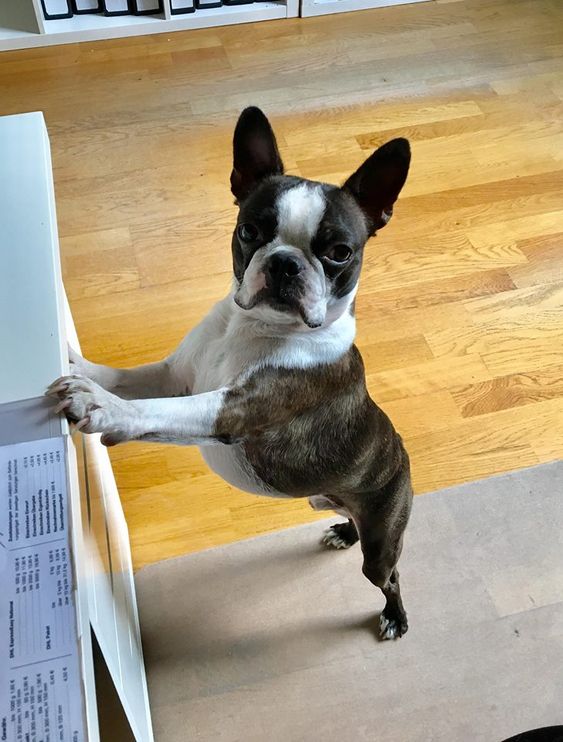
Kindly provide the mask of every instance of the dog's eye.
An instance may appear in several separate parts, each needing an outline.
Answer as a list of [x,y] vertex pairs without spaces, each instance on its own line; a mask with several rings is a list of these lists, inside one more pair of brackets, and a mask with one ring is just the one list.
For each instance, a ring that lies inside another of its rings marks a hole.
[[237,228],[237,233],[240,240],[247,243],[253,242],[257,240],[259,233],[257,228],[253,224],[249,223],[240,223]]
[[347,262],[352,255],[352,250],[346,245],[342,244],[338,244],[333,246],[322,256],[332,262],[341,264]]

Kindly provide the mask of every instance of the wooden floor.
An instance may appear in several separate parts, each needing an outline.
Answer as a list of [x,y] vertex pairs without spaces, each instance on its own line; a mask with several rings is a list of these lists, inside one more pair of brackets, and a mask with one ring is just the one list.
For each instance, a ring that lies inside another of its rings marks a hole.
[[[370,391],[397,423],[411,453],[417,493],[561,457],[563,452],[563,4],[558,0],[453,0],[315,18],[0,54],[0,114],[43,109],[51,137],[65,281],[85,355],[98,362],[127,365],[155,360],[167,353],[229,287],[229,235],[236,213],[229,190],[231,132],[239,109],[258,103],[271,115],[289,171],[338,183],[377,145],[394,136],[408,136],[414,148],[411,175],[391,225],[369,245],[358,305],[358,342],[366,361]],[[272,501],[239,493],[208,472],[196,449],[130,444],[110,451],[129,524],[136,566],[315,518],[306,503]]]

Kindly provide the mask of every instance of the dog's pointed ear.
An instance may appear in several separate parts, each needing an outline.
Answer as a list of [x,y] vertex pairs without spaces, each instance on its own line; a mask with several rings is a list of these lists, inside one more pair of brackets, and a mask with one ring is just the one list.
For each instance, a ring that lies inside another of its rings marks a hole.
[[273,130],[267,118],[258,107],[248,107],[241,113],[234,132],[233,149],[233,169],[231,175],[231,190],[237,201],[244,199],[257,184],[261,180],[269,175],[283,174],[284,169]]
[[406,180],[409,168],[411,156],[409,142],[403,138],[398,138],[390,141],[382,146],[373,153],[344,184],[342,188],[353,196],[366,216],[370,235],[388,223],[393,211],[393,206]]

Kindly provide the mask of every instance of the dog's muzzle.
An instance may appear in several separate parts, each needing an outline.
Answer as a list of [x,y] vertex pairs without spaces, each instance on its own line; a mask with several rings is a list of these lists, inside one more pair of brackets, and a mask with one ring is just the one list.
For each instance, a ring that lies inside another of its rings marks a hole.
[[324,281],[302,253],[294,248],[278,247],[259,256],[255,255],[247,269],[235,297],[235,302],[244,309],[251,309],[259,305],[265,305],[281,313],[294,312],[300,315],[304,323],[312,328],[318,327],[323,323],[326,313],[326,304],[324,296]]

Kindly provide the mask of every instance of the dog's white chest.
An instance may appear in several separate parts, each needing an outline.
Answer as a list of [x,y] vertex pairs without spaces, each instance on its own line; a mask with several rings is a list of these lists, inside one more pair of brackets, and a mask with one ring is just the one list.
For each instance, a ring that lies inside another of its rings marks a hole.
[[[189,334],[177,353],[177,362],[179,367],[185,367],[192,395],[198,394],[223,388],[253,367],[264,353],[263,344],[246,335],[243,329],[233,322],[233,300],[229,297],[225,300],[218,303],[200,325]],[[190,371],[193,376],[189,379]]]
[[192,394],[196,394],[216,390],[227,386],[242,375],[258,371],[261,366],[301,369],[305,372],[310,368],[334,362],[348,351],[353,342],[355,333],[355,319],[347,310],[355,294],[355,290],[344,299],[338,301],[327,311],[338,313],[338,318],[325,327],[312,332],[306,328],[297,330],[289,324],[275,327],[272,323],[272,334],[268,335],[264,320],[268,315],[268,309],[261,309],[261,321],[251,319],[235,306],[232,295],[217,304],[202,322],[184,340],[172,358],[175,373],[187,382]]

